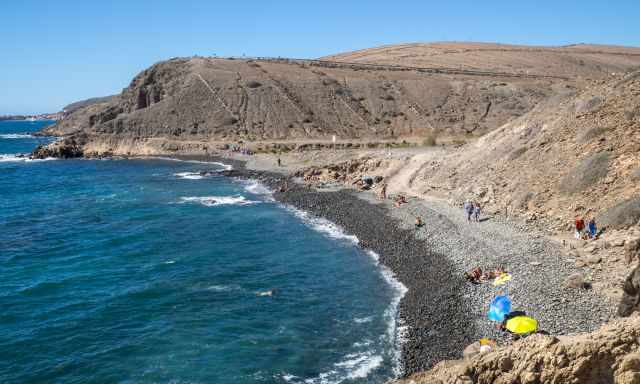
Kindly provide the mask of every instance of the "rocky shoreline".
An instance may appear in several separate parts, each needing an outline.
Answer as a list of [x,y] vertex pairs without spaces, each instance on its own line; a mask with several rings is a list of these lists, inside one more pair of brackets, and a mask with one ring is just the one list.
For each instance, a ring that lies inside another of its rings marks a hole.
[[[486,310],[491,299],[499,293],[509,294],[518,310],[525,310],[540,321],[541,328],[553,335],[562,335],[594,330],[614,316],[615,304],[590,290],[568,287],[564,283],[575,272],[558,249],[539,234],[526,232],[526,228],[495,217],[473,236],[463,233],[468,223],[455,221],[457,216],[463,216],[453,207],[444,207],[412,198],[404,209],[391,209],[391,203],[377,200],[370,194],[340,188],[314,189],[295,178],[278,173],[248,170],[238,161],[231,161],[234,169],[223,173],[229,177],[258,180],[274,191],[274,197],[277,201],[331,221],[342,227],[347,233],[358,237],[362,248],[372,250],[380,256],[380,262],[391,270],[397,279],[409,289],[400,303],[400,323],[407,328],[402,347],[402,360],[404,377],[427,370],[441,361],[461,358],[464,347],[483,337],[493,338],[503,345],[513,342],[486,318]],[[463,272],[473,266],[493,267],[504,266],[514,274],[514,280],[505,288],[499,289],[489,284],[473,285],[463,280]],[[413,226],[413,214],[419,214],[426,218],[427,224],[418,234]],[[286,180],[288,185],[287,192],[277,192]],[[229,159],[217,159],[223,162],[230,163]]]
[[[503,345],[512,343],[485,317],[488,304],[495,295],[505,293],[511,297],[516,310],[524,310],[539,320],[542,329],[555,336],[595,330],[614,316],[615,304],[591,290],[567,286],[566,282],[576,273],[574,263],[540,233],[529,233],[529,228],[512,220],[493,216],[487,222],[468,224],[459,209],[446,204],[412,198],[400,209],[393,209],[391,202],[378,200],[370,193],[360,193],[336,184],[336,188],[315,188],[298,178],[274,171],[246,169],[244,161],[222,157],[200,156],[178,156],[179,159],[226,163],[232,166],[231,170],[219,172],[225,177],[257,180],[272,190],[274,200],[336,223],[347,233],[358,237],[360,247],[378,253],[380,263],[390,269],[398,280],[408,289],[399,306],[399,322],[405,329],[401,353],[403,378],[425,371],[442,361],[461,358],[465,347],[483,337],[493,338]],[[485,268],[504,267],[515,277],[506,287],[497,289],[490,284],[473,285],[464,280],[463,273],[476,266]],[[418,231],[412,225],[416,214],[425,219],[425,226]],[[278,190],[286,181],[288,189],[285,193]],[[588,266],[580,271],[584,277],[589,273]]]
[[[473,324],[468,311],[464,309],[462,292],[463,281],[454,275],[454,269],[446,257],[431,251],[431,244],[426,240],[416,238],[412,230],[402,229],[397,220],[388,215],[385,207],[372,204],[357,197],[352,191],[342,190],[321,192],[296,183],[292,179],[279,174],[244,169],[235,163],[234,170],[223,172],[224,176],[257,180],[275,191],[287,180],[289,189],[284,193],[276,191],[273,196],[277,201],[326,219],[342,227],[347,233],[357,236],[361,247],[376,252],[380,257],[380,262],[389,268],[408,290],[400,304],[400,323],[408,327],[408,335],[402,347],[403,373],[410,374],[427,369],[443,359],[457,358],[469,339],[468,334],[472,334],[466,325],[460,328],[460,324]],[[416,338],[414,330],[424,330],[426,325],[430,330]],[[432,343],[424,343],[424,339],[432,339]]]

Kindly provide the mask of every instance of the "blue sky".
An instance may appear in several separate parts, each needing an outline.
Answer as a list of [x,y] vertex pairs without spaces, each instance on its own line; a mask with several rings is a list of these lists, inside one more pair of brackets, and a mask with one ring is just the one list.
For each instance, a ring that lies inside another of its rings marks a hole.
[[346,0],[298,1],[239,0],[231,1],[154,0],[70,1],[3,0],[0,5],[0,114],[55,112],[68,103],[90,97],[117,93],[127,86],[134,75],[155,62],[172,57],[198,55],[255,55],[310,58],[335,53],[393,43],[443,41],[476,41],[544,45],[561,45],[575,43],[590,43],[640,46],[640,1],[546,1],[453,1],[350,1]]

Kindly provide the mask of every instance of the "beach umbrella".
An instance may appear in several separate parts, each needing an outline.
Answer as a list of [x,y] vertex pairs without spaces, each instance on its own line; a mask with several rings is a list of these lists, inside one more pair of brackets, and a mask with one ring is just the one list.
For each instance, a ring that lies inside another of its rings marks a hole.
[[494,280],[493,285],[496,286],[502,285],[511,280],[512,278],[512,276],[508,273],[502,273]]
[[506,329],[513,333],[520,334],[526,334],[534,332],[537,330],[537,320],[527,316],[517,316],[507,320],[505,326]]
[[498,296],[491,302],[488,314],[488,319],[498,322],[503,322],[506,315],[510,312],[511,308],[511,303],[507,296]]

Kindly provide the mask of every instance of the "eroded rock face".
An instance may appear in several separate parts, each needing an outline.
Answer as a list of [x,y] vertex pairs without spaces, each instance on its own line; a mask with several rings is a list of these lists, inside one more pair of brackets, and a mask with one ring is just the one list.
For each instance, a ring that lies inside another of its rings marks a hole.
[[638,352],[640,331],[640,317],[636,315],[628,319],[617,320],[592,333],[560,337],[534,335],[491,353],[482,354],[466,360],[442,362],[429,371],[396,382],[396,384],[466,383],[489,384],[526,383],[612,383],[627,384],[640,382],[640,356]]
[[437,76],[414,70],[401,71],[341,64],[305,63],[283,60],[231,60],[211,58],[187,58],[170,60],[156,64],[137,75],[118,97],[74,113],[69,120],[63,120],[49,131],[67,133],[80,132],[91,133],[91,138],[98,140],[115,135],[122,139],[163,137],[184,140],[237,140],[330,139],[334,134],[341,139],[394,139],[410,137],[423,138],[428,132],[437,131],[446,134],[481,134],[525,113],[554,92],[548,79],[529,78],[516,74],[512,76]]

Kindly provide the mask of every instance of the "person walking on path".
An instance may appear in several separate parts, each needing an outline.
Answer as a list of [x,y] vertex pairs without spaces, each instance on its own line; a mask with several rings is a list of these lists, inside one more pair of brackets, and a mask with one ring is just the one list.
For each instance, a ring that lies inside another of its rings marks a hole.
[[479,222],[480,212],[481,214],[481,209],[480,204],[476,202],[474,207],[473,210],[474,216],[474,220],[477,222]]
[[281,159],[279,156],[277,159],[277,163],[278,167],[281,167]]

